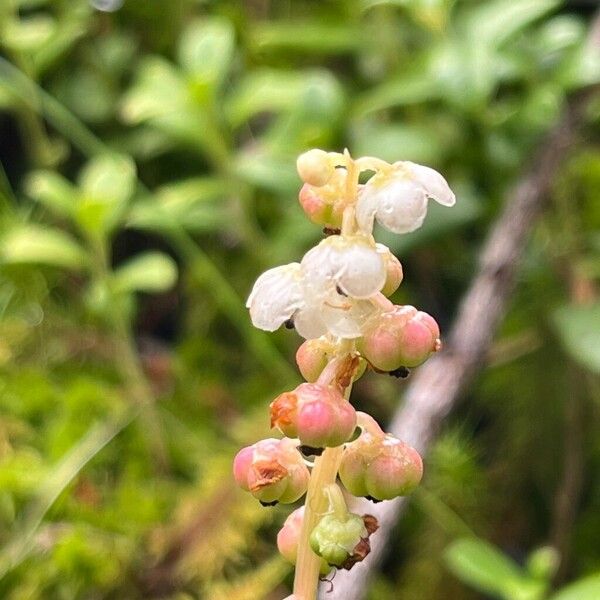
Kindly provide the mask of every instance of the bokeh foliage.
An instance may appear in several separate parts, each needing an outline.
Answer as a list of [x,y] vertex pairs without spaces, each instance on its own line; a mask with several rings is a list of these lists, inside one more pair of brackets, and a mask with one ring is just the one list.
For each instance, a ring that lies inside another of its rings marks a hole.
[[[431,164],[447,175],[459,198],[453,211],[431,209],[425,227],[412,235],[384,239],[402,260],[408,278],[394,300],[419,305],[436,316],[446,330],[476,267],[481,241],[544,133],[556,123],[569,93],[599,80],[600,59],[585,42],[589,16],[555,0],[329,0],[324,2],[128,0],[114,13],[96,11],[87,0],[10,0],[0,3],[0,589],[2,598],[196,598],[240,600],[283,597],[291,570],[274,553],[274,536],[287,511],[265,509],[233,488],[229,463],[238,447],[268,433],[265,405],[299,378],[292,365],[298,338],[290,331],[269,335],[253,330],[242,303],[255,277],[265,268],[298,258],[321,234],[300,215],[295,155],[314,146]],[[569,154],[542,224],[533,232],[510,311],[489,356],[489,364],[446,425],[427,462],[427,476],[371,590],[372,599],[469,599],[477,590],[508,600],[544,599],[552,585],[588,576],[555,600],[598,598],[600,556],[598,411],[600,400],[600,308],[597,285],[600,274],[600,161],[598,105],[593,107],[584,139]],[[367,377],[357,385],[357,400],[385,422],[401,399],[402,383]]]

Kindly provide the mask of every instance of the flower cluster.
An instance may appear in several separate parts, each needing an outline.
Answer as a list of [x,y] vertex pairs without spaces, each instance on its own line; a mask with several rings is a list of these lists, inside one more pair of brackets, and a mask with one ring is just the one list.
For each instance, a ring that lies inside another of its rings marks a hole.
[[[305,338],[296,355],[298,367],[306,382],[278,396],[271,404],[271,425],[284,435],[282,440],[266,439],[240,451],[233,462],[236,482],[265,504],[294,502],[309,489],[305,507],[295,510],[286,521],[278,537],[278,547],[286,559],[297,565],[293,599],[311,600],[319,573],[326,574],[331,566],[349,568],[369,552],[369,536],[378,528],[374,517],[349,513],[343,494],[336,481],[338,475],[348,493],[378,502],[407,494],[419,484],[424,469],[417,451],[390,434],[385,434],[369,415],[355,411],[348,399],[352,382],[367,370],[403,376],[441,348],[440,331],[433,317],[411,306],[396,306],[389,298],[403,282],[403,266],[385,245],[376,242],[372,234],[375,222],[394,233],[409,233],[423,225],[430,198],[445,206],[452,206],[456,199],[444,178],[431,168],[404,161],[391,164],[372,157],[352,159],[348,153],[329,153],[315,149],[300,156],[297,165],[303,184],[299,194],[300,205],[310,220],[324,228],[325,238],[305,254],[301,261],[269,269],[258,278],[246,303],[254,326],[270,332],[284,325]],[[360,174],[373,173],[366,183],[360,184]]]

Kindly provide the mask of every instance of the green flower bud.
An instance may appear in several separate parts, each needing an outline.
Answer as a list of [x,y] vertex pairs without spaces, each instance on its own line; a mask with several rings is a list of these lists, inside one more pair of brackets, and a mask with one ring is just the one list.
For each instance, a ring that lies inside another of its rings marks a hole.
[[368,532],[362,517],[349,512],[344,520],[335,514],[324,516],[313,530],[310,536],[310,546],[315,553],[325,559],[330,565],[341,567],[354,555],[355,549],[364,540],[368,539]]

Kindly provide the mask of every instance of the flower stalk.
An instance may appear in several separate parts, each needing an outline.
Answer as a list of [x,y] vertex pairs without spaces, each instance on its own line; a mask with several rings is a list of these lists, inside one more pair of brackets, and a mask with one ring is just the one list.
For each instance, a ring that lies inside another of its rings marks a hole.
[[[408,162],[389,163],[372,157],[352,158],[347,150],[337,154],[315,149],[300,155],[297,165],[303,184],[298,199],[309,220],[324,227],[325,239],[306,253],[301,261],[268,270],[257,279],[247,303],[254,326],[271,332],[284,325],[306,339],[295,355],[300,371],[308,382],[278,396],[270,405],[271,424],[287,438],[263,440],[239,452],[233,464],[236,481],[265,505],[292,502],[306,492],[305,504],[291,515],[278,536],[278,546],[284,557],[296,566],[293,593],[287,600],[315,600],[320,576],[330,567],[350,569],[370,553],[369,537],[379,528],[374,516],[349,513],[337,476],[349,493],[379,502],[410,493],[422,477],[422,461],[415,449],[383,431],[370,415],[355,411],[349,400],[353,382],[368,368],[375,373],[407,376],[409,367],[417,367],[441,347],[438,325],[431,316],[411,306],[396,306],[389,298],[403,281],[402,265],[384,245],[376,243],[373,234],[374,221],[398,234],[413,231],[422,225],[430,198],[448,207],[454,204],[455,198],[443,177],[430,168]],[[360,173],[367,171],[374,173],[366,184],[360,184]],[[314,455],[312,463],[304,457]]]

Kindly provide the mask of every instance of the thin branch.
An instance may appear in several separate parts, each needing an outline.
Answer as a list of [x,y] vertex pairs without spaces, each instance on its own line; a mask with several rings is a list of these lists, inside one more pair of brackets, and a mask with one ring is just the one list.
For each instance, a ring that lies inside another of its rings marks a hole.
[[[434,440],[439,424],[457,402],[462,391],[480,368],[489,349],[496,329],[506,310],[509,299],[514,288],[519,261],[527,242],[528,236],[544,207],[554,176],[574,142],[578,131],[584,122],[586,108],[599,88],[593,87],[573,96],[567,105],[561,120],[544,140],[530,168],[507,198],[504,210],[490,232],[481,254],[478,272],[463,299],[445,349],[418,369],[407,390],[401,407],[395,415],[389,428],[392,433],[416,447],[424,455]],[[377,535],[372,537],[372,551],[365,561],[356,565],[351,571],[338,574],[333,592],[321,587],[320,596],[323,600],[360,600],[365,597],[370,574],[376,569],[383,556],[390,535],[407,504],[407,499],[402,498],[375,505],[365,500],[359,501],[353,511],[372,514],[379,520],[380,528]],[[595,46],[599,46],[600,19],[595,19],[590,39]]]

